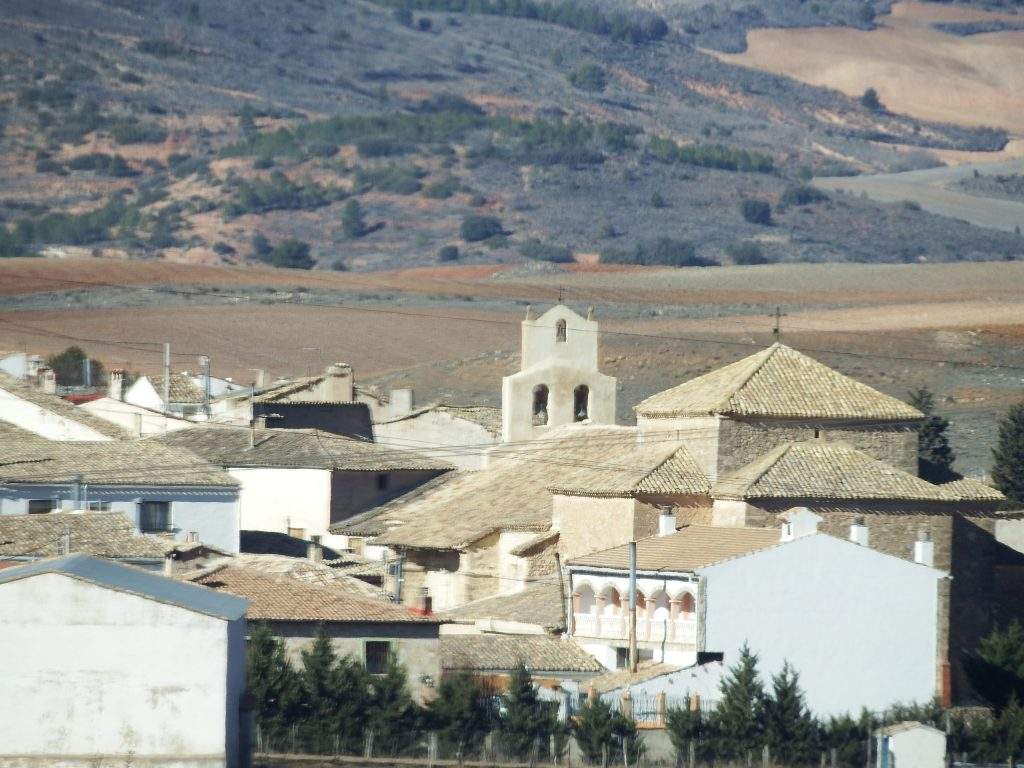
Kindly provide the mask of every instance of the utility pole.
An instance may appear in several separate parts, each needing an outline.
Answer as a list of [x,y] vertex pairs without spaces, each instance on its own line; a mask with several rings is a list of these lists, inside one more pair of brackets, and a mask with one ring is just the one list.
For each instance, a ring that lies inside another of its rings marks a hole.
[[637,566],[637,548],[636,541],[629,541],[629,667],[632,674],[638,670],[637,630],[636,572]]
[[170,398],[171,355],[170,342],[164,342],[164,362],[163,367],[164,371],[163,380],[162,395],[164,406],[164,413],[169,412]]
[[210,402],[211,398],[211,361],[209,355],[202,355],[199,359],[203,380],[203,412],[208,420],[211,414]]

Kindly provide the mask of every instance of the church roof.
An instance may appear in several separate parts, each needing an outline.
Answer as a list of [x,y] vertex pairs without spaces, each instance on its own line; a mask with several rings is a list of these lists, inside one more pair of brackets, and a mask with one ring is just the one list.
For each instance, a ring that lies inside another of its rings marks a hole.
[[650,397],[634,408],[638,415],[650,418],[714,415],[842,420],[915,421],[925,417],[921,412],[909,405],[857,381],[787,346],[777,343],[764,350]]
[[713,490],[713,497],[727,499],[832,499],[855,500],[896,500],[953,502],[966,500],[963,493],[933,484],[881,461],[845,443],[815,440],[782,444],[753,462],[720,478]]
[[566,474],[548,488],[553,492],[566,495],[597,497],[633,497],[641,495],[692,495],[707,496],[711,490],[709,480],[685,447],[680,447],[677,442],[654,441],[649,443],[642,443],[632,448],[628,460],[599,466],[587,467]]

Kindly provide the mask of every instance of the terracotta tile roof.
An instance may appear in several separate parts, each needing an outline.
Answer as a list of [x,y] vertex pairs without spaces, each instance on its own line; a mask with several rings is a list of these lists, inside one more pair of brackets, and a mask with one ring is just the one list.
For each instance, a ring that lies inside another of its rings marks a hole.
[[443,474],[410,490],[406,493],[372,509],[352,516],[330,525],[329,533],[361,537],[370,537],[379,536],[398,524],[394,521],[400,519],[401,511],[406,505],[431,493],[440,486],[453,481],[465,474],[456,471]]
[[246,614],[249,620],[402,624],[413,623],[441,624],[444,620],[434,616],[424,617],[394,603],[341,593],[335,588],[309,583],[284,576],[274,576],[244,565],[225,564],[185,577],[189,581],[217,590],[250,599],[250,606]]
[[[661,571],[690,572],[713,563],[773,546],[780,542],[780,529],[690,525],[672,534],[651,537],[637,541],[637,570],[642,571]],[[574,566],[629,570],[629,545],[622,545],[572,559],[568,564]]]
[[189,452],[148,440],[92,442],[80,441],[41,441],[34,436],[21,440],[4,439],[0,444],[0,482],[27,484],[70,483],[80,476],[83,482],[96,486],[187,486],[236,488],[239,484],[228,473]]
[[655,679],[659,677],[680,671],[683,667],[657,662],[647,662],[638,665],[637,672],[633,673],[626,669],[610,671],[589,681],[587,687],[593,687],[596,693],[602,694],[622,688]]
[[322,562],[316,563],[309,559],[267,554],[239,554],[234,557],[232,563],[275,578],[285,578],[334,590],[341,594],[377,600],[382,599],[381,589],[356,578],[343,568],[336,568]]
[[574,487],[605,484],[604,475],[612,477],[617,491],[628,482],[637,482],[662,464],[668,456],[682,447],[682,443],[665,441],[638,443],[638,429],[632,427],[567,425],[552,430],[546,438],[515,446],[498,446],[492,454],[490,468],[463,473],[404,503],[393,506],[376,521],[387,530],[376,540],[383,544],[432,549],[461,549],[493,532],[511,530],[544,532],[551,527],[553,485]]
[[250,429],[227,425],[206,424],[150,437],[146,441],[185,449],[214,464],[229,467],[283,467],[333,469],[376,472],[404,470],[428,470],[447,471],[453,466],[440,460],[370,442],[316,430],[269,429],[257,430],[253,447],[250,447]]
[[501,409],[493,406],[481,405],[459,406],[443,404],[435,404],[418,408],[409,413],[399,416],[384,419],[380,423],[393,423],[413,419],[428,413],[443,413],[455,418],[463,419],[479,425],[491,435],[500,438],[502,431],[502,424]]
[[531,585],[521,592],[507,595],[500,595],[470,602],[451,610],[444,612],[445,616],[458,620],[474,620],[489,619],[537,625],[550,632],[565,631],[565,607],[557,577],[552,577]]
[[511,635],[488,634],[484,635],[445,635],[440,638],[442,670],[463,670],[481,673],[510,671],[520,664],[524,664],[531,673],[601,673],[605,668],[592,656],[571,640],[543,635]]
[[168,550],[177,545],[174,540],[153,536],[136,534],[134,524],[126,515],[117,512],[103,513],[86,512],[77,514],[61,513],[10,515],[0,515],[0,557],[51,557],[59,554],[58,543],[66,532],[70,533],[70,553],[84,553],[98,557],[132,559],[136,558],[161,559]]
[[[192,377],[183,373],[172,373],[170,380],[169,403],[192,404],[200,404],[204,402],[204,393],[202,388],[195,383]],[[163,398],[163,388],[164,376],[160,374],[147,377],[158,395]]]
[[752,463],[720,478],[713,491],[715,499],[819,499],[957,501],[962,500],[962,492],[935,485],[890,465],[844,443],[813,440],[780,445]]
[[925,417],[913,407],[842,374],[787,346],[777,343],[767,349],[652,396],[634,407],[638,415],[653,418],[709,415],[750,416],[836,420],[917,421]]
[[630,446],[627,461],[610,466],[600,466],[572,471],[563,479],[549,487],[552,492],[567,495],[602,497],[632,497],[648,494],[694,495],[705,496],[710,493],[710,481],[684,446],[679,448],[678,443],[659,441]]
[[1006,501],[1005,495],[997,489],[980,481],[967,478],[942,484],[941,488],[948,493],[954,494],[964,501],[982,501],[1001,502]]
[[0,372],[0,388],[23,400],[66,419],[88,427],[102,435],[114,439],[126,438],[127,434],[125,430],[80,408],[57,396],[45,393],[5,373]]

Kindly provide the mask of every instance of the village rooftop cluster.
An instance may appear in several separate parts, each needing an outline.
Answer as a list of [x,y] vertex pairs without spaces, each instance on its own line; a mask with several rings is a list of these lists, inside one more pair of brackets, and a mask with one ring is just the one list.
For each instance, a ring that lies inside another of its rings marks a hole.
[[[820,718],[936,701],[945,708],[977,700],[963,660],[992,630],[1023,614],[1024,522],[1001,492],[979,479],[958,477],[936,484],[919,476],[920,411],[779,342],[634,404],[635,425],[616,424],[617,380],[599,370],[600,329],[593,315],[559,304],[521,321],[521,369],[500,382],[500,406],[441,403],[417,406],[411,389],[381,392],[358,385],[352,367],[336,362],[317,375],[240,385],[202,372],[137,377],[110,370],[105,393],[61,397],[54,373],[25,352],[0,353],[0,658],[0,765],[45,764],[248,765],[256,736],[246,676],[247,641],[258,626],[279,638],[289,662],[299,667],[319,636],[374,676],[398,667],[415,702],[433,701],[443,680],[464,672],[489,681],[497,692],[525,668],[538,692],[568,722],[587,702],[604,701],[643,727],[648,761],[676,760],[657,736],[671,708],[713,711],[728,672],[749,650],[766,676],[796,669],[808,709]],[[880,754],[905,750],[932,750],[934,729],[905,723],[877,733]]]

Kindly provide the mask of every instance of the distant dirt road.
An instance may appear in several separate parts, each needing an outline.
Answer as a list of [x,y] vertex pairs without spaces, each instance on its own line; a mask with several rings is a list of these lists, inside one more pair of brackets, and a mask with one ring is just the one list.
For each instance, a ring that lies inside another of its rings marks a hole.
[[858,195],[863,193],[872,199],[883,202],[913,201],[929,212],[965,221],[978,226],[1012,232],[1017,227],[1024,229],[1024,202],[978,196],[959,191],[953,187],[956,181],[970,175],[976,169],[984,174],[1005,173],[1024,173],[1024,160],[1004,162],[942,167],[901,173],[865,175],[856,177],[820,178],[814,181],[816,186],[830,190],[841,190]]

